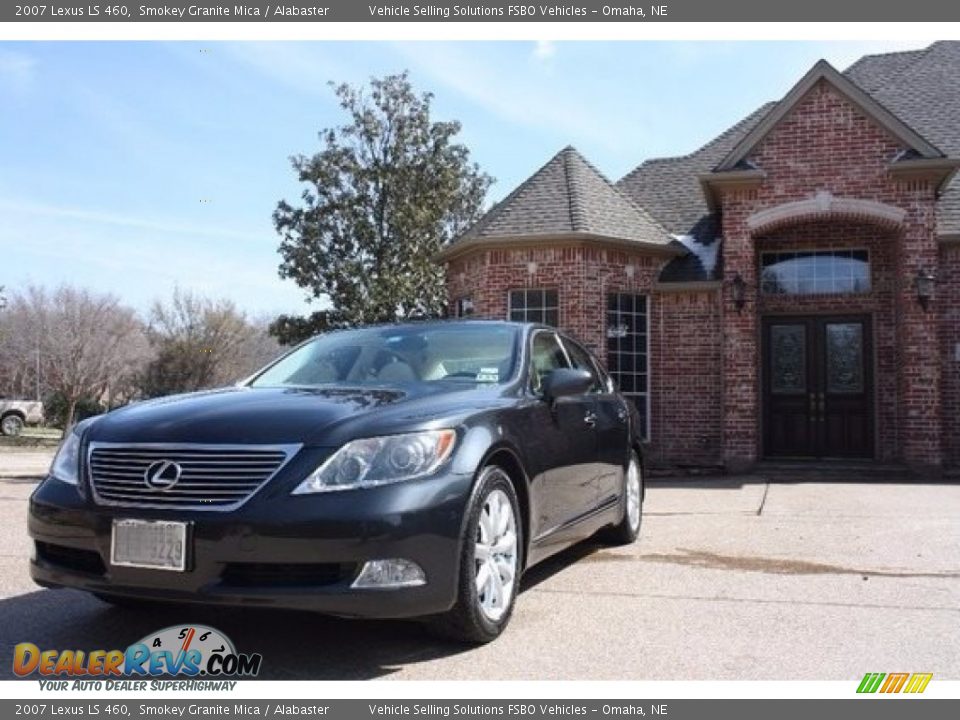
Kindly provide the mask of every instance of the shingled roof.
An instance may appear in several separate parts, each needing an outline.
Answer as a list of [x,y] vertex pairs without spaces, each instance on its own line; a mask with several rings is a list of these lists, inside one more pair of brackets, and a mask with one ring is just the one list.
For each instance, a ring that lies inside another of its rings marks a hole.
[[541,239],[558,240],[607,240],[633,244],[649,250],[678,254],[683,251],[674,242],[664,227],[622,193],[574,148],[569,146],[563,149],[439,254],[438,259],[445,260],[479,244],[518,242]]
[[[960,41],[936,42],[924,50],[907,52],[865,56],[852,65],[845,73],[848,77],[919,133],[928,139],[951,158],[960,158]],[[942,193],[937,206],[939,235],[960,239],[960,176],[955,176]]]
[[717,216],[711,212],[698,180],[699,176],[712,170],[767,114],[777,103],[769,102],[699,149],[685,156],[648,160],[616,183],[617,187],[661,222],[689,250],[689,254],[672,260],[661,273],[660,280],[666,282],[710,281],[718,278],[722,272],[719,254],[719,225]]

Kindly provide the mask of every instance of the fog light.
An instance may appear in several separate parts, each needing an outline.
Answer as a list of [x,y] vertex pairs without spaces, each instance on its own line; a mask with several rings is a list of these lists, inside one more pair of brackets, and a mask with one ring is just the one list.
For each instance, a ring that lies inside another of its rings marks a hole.
[[426,578],[424,572],[420,566],[411,561],[403,559],[380,559],[366,562],[351,587],[360,589],[381,588],[397,588],[421,586],[426,584]]

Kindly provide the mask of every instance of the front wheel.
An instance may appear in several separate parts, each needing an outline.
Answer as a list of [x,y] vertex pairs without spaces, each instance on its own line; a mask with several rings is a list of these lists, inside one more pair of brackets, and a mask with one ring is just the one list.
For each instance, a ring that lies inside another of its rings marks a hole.
[[608,528],[602,534],[603,539],[612,545],[624,545],[633,543],[639,535],[642,519],[642,505],[644,492],[642,464],[636,452],[631,451],[629,464],[624,477],[623,500],[623,515],[619,523]]
[[522,543],[522,527],[516,493],[508,474],[500,467],[490,466],[483,469],[478,480],[478,488],[467,511],[467,520],[461,551],[457,602],[449,612],[434,619],[431,625],[433,631],[445,637],[468,643],[487,643],[497,638],[509,622],[519,584],[519,574]]
[[19,435],[23,429],[24,425],[24,421],[20,416],[12,414],[4,417],[0,421],[0,431],[4,435],[14,437]]

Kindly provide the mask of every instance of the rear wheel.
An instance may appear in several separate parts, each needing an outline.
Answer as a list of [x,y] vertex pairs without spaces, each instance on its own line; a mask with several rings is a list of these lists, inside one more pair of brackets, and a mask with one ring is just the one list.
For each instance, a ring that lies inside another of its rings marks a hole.
[[633,543],[639,535],[642,521],[642,505],[644,492],[642,464],[636,452],[631,451],[630,459],[627,470],[624,475],[623,500],[623,515],[620,522],[602,532],[602,539],[613,545],[624,545]]
[[466,529],[462,542],[457,602],[448,613],[433,619],[430,629],[445,637],[469,643],[487,643],[497,638],[509,622],[519,584],[520,554],[522,546],[522,526],[516,494],[509,476],[499,466],[489,466],[481,471],[478,487],[467,513]]
[[13,414],[9,414],[0,419],[0,431],[3,435],[10,436],[18,436],[23,429],[25,422],[19,415]]

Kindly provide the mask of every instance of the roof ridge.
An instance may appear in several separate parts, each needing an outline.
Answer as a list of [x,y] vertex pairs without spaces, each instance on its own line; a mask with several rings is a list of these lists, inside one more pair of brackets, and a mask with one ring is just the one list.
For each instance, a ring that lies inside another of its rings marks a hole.
[[583,201],[583,192],[579,182],[574,176],[571,159],[579,157],[583,159],[580,154],[572,145],[568,145],[561,152],[563,157],[565,182],[567,187],[568,203],[571,227],[575,231],[583,231],[587,226],[586,217],[586,207]]

